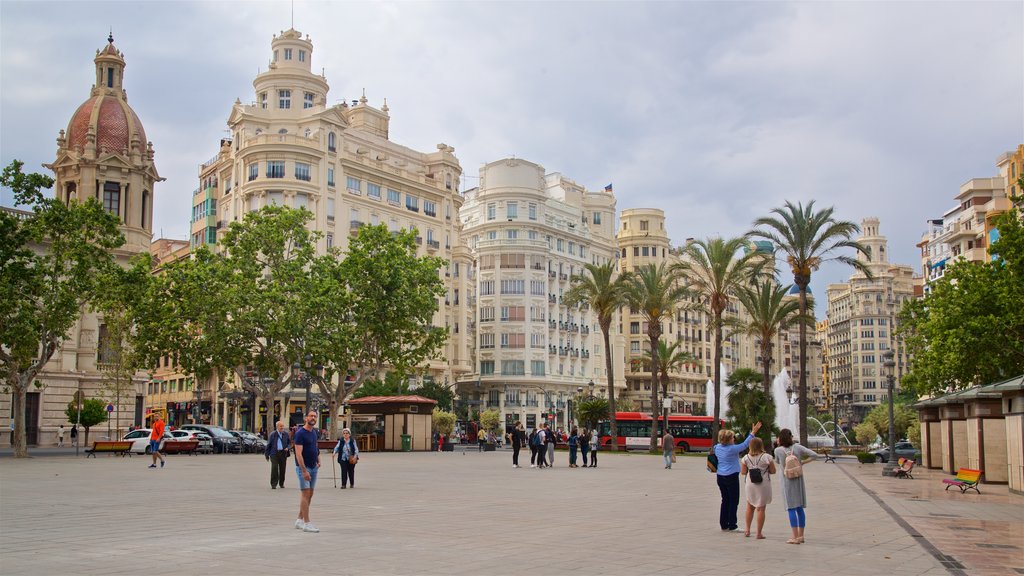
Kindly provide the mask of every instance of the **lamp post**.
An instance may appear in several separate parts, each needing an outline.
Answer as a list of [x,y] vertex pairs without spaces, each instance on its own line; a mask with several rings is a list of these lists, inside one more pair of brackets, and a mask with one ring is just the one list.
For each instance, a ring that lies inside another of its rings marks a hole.
[[890,349],[881,355],[884,359],[883,365],[886,369],[886,374],[888,386],[888,413],[889,417],[888,432],[888,454],[887,461],[882,472],[883,476],[893,476],[897,463],[894,457],[895,437],[894,412],[894,403],[895,363],[893,350]]
[[839,445],[838,440],[840,432],[838,417],[838,405],[841,401],[845,402],[852,396],[848,393],[841,394],[837,393],[833,395],[833,421],[834,425],[833,440],[834,440],[833,451],[838,452]]

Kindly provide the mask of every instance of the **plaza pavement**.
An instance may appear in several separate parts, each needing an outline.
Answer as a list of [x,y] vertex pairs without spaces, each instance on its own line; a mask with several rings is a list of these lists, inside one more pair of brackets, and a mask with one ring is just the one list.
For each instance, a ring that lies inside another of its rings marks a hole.
[[812,463],[805,468],[809,502],[806,545],[786,545],[789,530],[775,478],[776,500],[769,506],[764,541],[718,530],[719,497],[714,477],[705,471],[703,457],[681,457],[672,470],[664,470],[660,456],[600,453],[598,469],[567,469],[565,452],[557,453],[555,469],[531,470],[524,450],[525,468],[512,469],[510,451],[451,453],[365,453],[357,469],[357,489],[335,490],[326,457],[312,505],[312,521],[322,532],[306,534],[293,528],[299,499],[294,476],[287,479],[285,490],[269,489],[269,466],[260,455],[171,456],[165,469],[148,469],[148,457],[85,459],[42,449],[31,459],[0,458],[0,575],[185,575],[384,574],[479,575],[644,574],[869,575],[1024,574],[1024,498],[1007,494],[1006,486],[982,487],[982,496],[941,491],[940,474],[922,470],[914,481],[881,478],[879,465]]

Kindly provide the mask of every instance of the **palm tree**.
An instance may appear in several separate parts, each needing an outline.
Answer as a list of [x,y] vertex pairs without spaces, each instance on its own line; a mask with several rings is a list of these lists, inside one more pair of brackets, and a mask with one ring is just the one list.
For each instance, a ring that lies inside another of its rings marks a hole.
[[[754,223],[755,228],[749,235],[771,241],[777,249],[785,254],[794,278],[794,283],[799,289],[800,316],[806,316],[808,309],[808,289],[813,271],[819,269],[822,263],[829,261],[838,261],[854,267],[870,279],[874,277],[864,263],[854,257],[830,254],[841,248],[849,248],[869,256],[867,248],[851,238],[861,230],[854,222],[835,220],[832,207],[815,212],[813,199],[805,206],[799,202],[795,205],[787,200],[783,207],[771,210],[773,216],[759,218]],[[799,388],[799,423],[805,422],[807,417],[806,324],[801,322],[799,329],[800,363]],[[800,425],[800,442],[806,446],[807,440],[806,426]]]
[[[613,361],[613,352],[610,342],[610,329],[614,314],[622,305],[623,277],[616,277],[615,265],[612,260],[603,264],[586,264],[585,268],[589,274],[574,275],[571,279],[570,289],[564,294],[565,302],[569,305],[588,304],[596,314],[603,336],[605,354],[608,396],[608,408],[610,415],[610,434],[613,439],[617,438],[617,432]],[[613,440],[610,445],[611,450],[616,451],[618,447],[617,442]]]
[[690,288],[699,298],[709,316],[708,329],[713,329],[715,334],[714,351],[714,387],[713,392],[715,404],[712,425],[712,443],[717,442],[721,409],[721,369],[723,326],[723,314],[729,304],[729,300],[740,286],[744,286],[760,275],[765,262],[764,254],[755,250],[747,250],[741,255],[737,255],[741,250],[748,247],[749,240],[746,235],[727,239],[719,237],[692,241],[683,248],[681,261],[676,267],[688,280]]
[[[644,317],[647,323],[647,334],[650,343],[651,357],[651,377],[652,419],[657,422],[658,414],[658,396],[659,368],[658,343],[663,332],[662,321],[671,318],[675,311],[690,295],[681,276],[674,267],[662,263],[657,265],[652,263],[640,267],[627,277],[625,283],[625,300],[633,310],[638,310]],[[658,431],[656,426],[651,426],[650,451],[657,451]]]
[[[668,386],[671,372],[679,372],[685,365],[692,364],[696,365],[698,361],[697,357],[687,351],[680,349],[681,343],[678,339],[671,344],[667,344],[665,340],[658,340],[657,355],[659,360],[661,377],[660,381],[662,396],[663,399],[668,397]],[[648,352],[643,360],[649,365],[653,359],[653,355]]]
[[766,279],[762,281],[757,281],[751,286],[741,286],[736,291],[736,297],[747,313],[748,319],[726,322],[734,332],[751,336],[758,339],[763,368],[762,383],[764,393],[771,397],[771,364],[773,357],[774,340],[783,326],[793,321],[807,321],[799,316],[799,301],[787,298],[790,286],[780,286],[772,280]]

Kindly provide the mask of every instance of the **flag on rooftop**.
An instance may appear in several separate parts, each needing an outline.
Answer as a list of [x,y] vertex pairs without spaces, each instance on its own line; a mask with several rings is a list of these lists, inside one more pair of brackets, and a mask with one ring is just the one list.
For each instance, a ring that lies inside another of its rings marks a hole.
[[604,191],[609,193],[613,192],[613,185],[610,183],[604,187]]

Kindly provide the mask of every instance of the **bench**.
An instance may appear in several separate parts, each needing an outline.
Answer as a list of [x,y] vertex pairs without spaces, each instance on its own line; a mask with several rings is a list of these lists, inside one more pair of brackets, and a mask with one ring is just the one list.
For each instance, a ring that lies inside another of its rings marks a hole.
[[836,463],[836,456],[841,455],[843,452],[835,450],[831,450],[823,453],[824,457],[824,462],[827,463],[831,462],[832,463]]
[[943,483],[947,485],[946,488],[947,492],[952,485],[958,487],[963,494],[972,489],[976,491],[980,495],[980,491],[977,486],[983,471],[964,468],[960,468],[955,478],[951,478],[943,479]]
[[898,462],[900,467],[894,470],[894,478],[914,479],[913,478],[912,472],[915,462],[914,460],[907,458],[900,458]]
[[317,445],[319,450],[324,451],[322,450],[332,451],[339,441],[335,440],[318,440]]
[[104,452],[117,454],[122,456],[126,455],[131,456],[130,451],[134,442],[128,441],[94,441],[92,447],[85,450],[87,457],[95,457],[97,452]]
[[170,454],[185,453],[195,455],[197,453],[199,442],[198,440],[184,440],[180,441],[165,441],[160,452],[164,454]]

